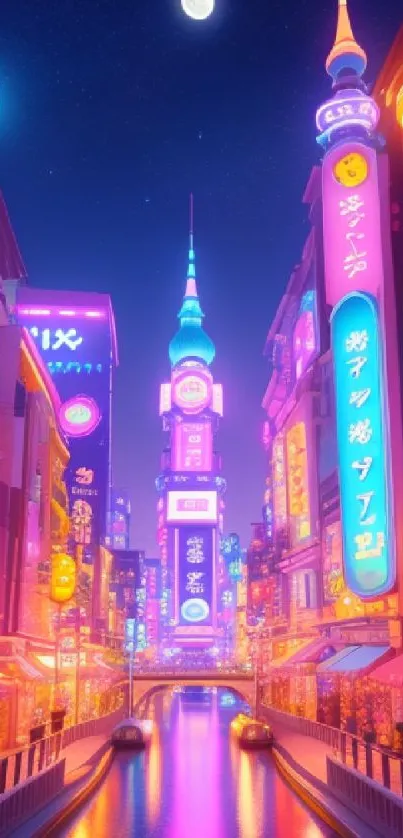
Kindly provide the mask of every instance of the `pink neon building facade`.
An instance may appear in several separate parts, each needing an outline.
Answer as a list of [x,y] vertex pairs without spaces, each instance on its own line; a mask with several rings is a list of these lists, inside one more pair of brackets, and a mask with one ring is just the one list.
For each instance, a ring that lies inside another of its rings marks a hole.
[[193,233],[190,238],[189,263],[185,295],[179,315],[180,327],[170,344],[169,353],[172,368],[170,381],[162,384],[160,391],[160,414],[167,440],[162,457],[162,472],[157,480],[158,500],[158,541],[161,553],[162,591],[161,612],[167,648],[192,649],[210,648],[214,645],[217,633],[217,595],[219,554],[223,520],[225,482],[220,475],[221,465],[220,458],[214,448],[214,439],[223,410],[222,386],[214,381],[210,368],[215,355],[214,345],[202,328],[203,313],[200,307],[196,284],[193,238]]
[[102,578],[102,562],[101,547],[108,536],[111,493],[111,413],[113,370],[117,362],[117,346],[115,324],[110,297],[105,294],[46,290],[19,285],[16,290],[13,309],[17,322],[25,326],[36,344],[60,397],[59,423],[68,441],[70,460],[66,475],[72,524],[69,548],[77,563],[78,595],[82,624],[92,631],[95,639],[107,629],[107,615],[100,605],[100,590]]
[[270,359],[270,378],[263,403],[267,415],[264,438],[268,459],[264,520],[270,524],[266,534],[268,570],[284,596],[281,612],[266,609],[266,623],[271,629],[263,669],[266,673],[264,700],[280,709],[362,732],[370,730],[380,744],[392,745],[394,722],[402,718],[402,700],[393,689],[378,691],[377,673],[397,664],[396,655],[402,650],[401,621],[402,515],[402,424],[394,268],[391,244],[391,213],[387,152],[377,132],[379,111],[361,79],[367,63],[365,53],[354,40],[345,1],[340,0],[336,41],[325,64],[333,82],[333,96],[317,110],[318,141],[323,151],[322,165],[313,169],[304,198],[310,206],[311,228],[300,265],[294,271],[268,336],[266,351]]

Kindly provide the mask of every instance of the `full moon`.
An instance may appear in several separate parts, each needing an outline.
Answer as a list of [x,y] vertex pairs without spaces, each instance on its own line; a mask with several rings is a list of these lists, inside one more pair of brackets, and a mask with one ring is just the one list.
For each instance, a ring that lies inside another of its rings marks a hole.
[[186,15],[196,20],[203,20],[209,17],[214,10],[215,4],[215,0],[181,0],[182,8]]

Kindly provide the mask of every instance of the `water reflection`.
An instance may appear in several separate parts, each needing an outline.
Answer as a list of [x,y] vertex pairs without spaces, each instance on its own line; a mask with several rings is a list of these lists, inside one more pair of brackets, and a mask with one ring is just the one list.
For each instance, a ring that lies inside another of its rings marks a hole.
[[153,740],[149,749],[141,754],[122,753],[117,756],[106,779],[95,798],[91,800],[70,825],[59,833],[64,838],[142,838],[270,838],[319,838],[334,835],[333,831],[318,822],[300,803],[276,772],[270,754],[262,752],[243,752],[229,737],[229,723],[241,708],[239,701],[234,705],[222,701],[222,690],[205,698],[167,692],[157,694],[150,705],[149,714],[155,721]]

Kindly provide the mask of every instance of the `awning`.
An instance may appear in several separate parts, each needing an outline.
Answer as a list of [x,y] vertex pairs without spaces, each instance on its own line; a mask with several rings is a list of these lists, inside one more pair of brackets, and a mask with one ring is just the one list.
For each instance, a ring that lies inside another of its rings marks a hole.
[[381,646],[357,645],[347,647],[319,665],[317,669],[318,673],[343,673],[347,674],[368,672],[372,668],[383,658],[391,654],[391,650],[389,646]]
[[318,638],[309,643],[309,645],[298,651],[288,659],[286,666],[287,668],[305,664],[318,664],[323,661],[327,661],[330,657],[334,658],[338,647],[323,638]]
[[33,680],[37,681],[42,680],[42,676],[41,672],[29,663],[29,662],[19,655],[17,655],[10,657],[0,657],[0,673],[4,676],[13,680]]
[[369,678],[392,687],[403,687],[403,655],[399,655],[376,668],[371,674]]
[[270,668],[278,669],[288,663],[295,655],[300,653],[307,649],[312,643],[312,638],[306,638],[305,641],[301,641],[297,649],[294,648],[289,650],[289,652],[275,659],[270,662]]

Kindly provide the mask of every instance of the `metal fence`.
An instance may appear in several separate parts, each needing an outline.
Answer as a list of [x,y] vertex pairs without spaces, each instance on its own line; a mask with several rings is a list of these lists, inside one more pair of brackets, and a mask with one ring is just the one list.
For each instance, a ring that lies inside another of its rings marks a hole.
[[25,782],[58,761],[65,748],[77,741],[94,736],[108,735],[119,722],[124,719],[127,712],[128,705],[127,684],[124,684],[123,704],[116,710],[106,715],[68,728],[60,732],[46,737],[20,750],[14,752],[0,759],[0,795],[12,789]]
[[367,777],[379,783],[385,788],[403,797],[403,759],[389,750],[365,741],[360,737],[315,721],[283,712],[267,706],[260,705],[260,713],[275,726],[276,718],[279,723],[301,735],[313,738],[324,743],[342,763],[362,773]]

